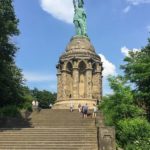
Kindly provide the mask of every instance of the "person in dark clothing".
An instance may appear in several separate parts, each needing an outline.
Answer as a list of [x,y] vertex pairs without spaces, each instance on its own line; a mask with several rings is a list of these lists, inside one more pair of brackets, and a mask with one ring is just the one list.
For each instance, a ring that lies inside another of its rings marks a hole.
[[87,118],[88,111],[88,107],[87,102],[83,107],[83,118]]

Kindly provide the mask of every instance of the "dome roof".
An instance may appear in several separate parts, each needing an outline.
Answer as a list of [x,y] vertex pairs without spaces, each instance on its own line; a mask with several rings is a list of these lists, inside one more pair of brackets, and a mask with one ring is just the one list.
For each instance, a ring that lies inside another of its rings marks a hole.
[[66,48],[66,52],[74,51],[78,50],[83,51],[87,50],[85,51],[95,52],[95,50],[92,44],[91,43],[89,38],[84,36],[80,37],[81,36],[74,36],[70,41],[70,42]]
[[89,38],[85,36],[74,36],[70,41],[66,48],[65,52],[62,54],[59,60],[61,62],[62,62],[74,59],[94,60],[96,62],[101,62],[101,59],[99,55],[97,55],[93,46],[91,43]]

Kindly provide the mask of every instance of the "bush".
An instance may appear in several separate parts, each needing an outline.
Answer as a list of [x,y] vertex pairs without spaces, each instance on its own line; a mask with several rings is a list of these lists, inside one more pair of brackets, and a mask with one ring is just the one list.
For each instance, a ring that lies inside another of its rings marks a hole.
[[119,76],[117,77],[110,77],[109,79],[110,85],[113,91],[113,93],[109,95],[104,97],[100,107],[105,116],[105,122],[106,124],[111,126],[115,126],[116,130],[116,138],[119,146],[123,148],[125,149],[123,150],[149,150],[150,144],[150,125],[148,121],[144,118],[143,117],[143,109],[139,108],[135,103],[135,101],[133,93],[128,83],[125,78]]
[[17,106],[13,105],[9,105],[11,106],[7,106],[0,108],[0,118],[9,117],[15,117],[20,116],[20,112]]
[[130,119],[120,120],[117,125],[117,137],[119,140],[119,144],[126,150],[149,150],[150,144],[150,125],[147,121],[147,120],[140,118],[134,118]]
[[32,103],[25,103],[24,105],[24,109],[30,112],[34,111],[32,109]]

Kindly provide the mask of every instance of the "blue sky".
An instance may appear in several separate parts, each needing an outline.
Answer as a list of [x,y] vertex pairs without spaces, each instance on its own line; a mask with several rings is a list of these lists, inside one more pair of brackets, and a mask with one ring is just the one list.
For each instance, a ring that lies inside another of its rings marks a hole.
[[[72,24],[73,10],[72,0],[14,0],[15,11],[17,16],[20,20],[19,27],[21,33],[19,37],[15,37],[14,41],[20,49],[17,54],[16,58],[16,62],[19,67],[23,70],[24,77],[27,79],[26,84],[31,88],[36,87],[40,89],[44,89],[55,92],[57,88],[56,71],[56,65],[58,61],[60,55],[64,52],[65,48],[68,43],[70,39],[75,33],[74,25]],[[122,73],[119,67],[123,62],[125,55],[127,55],[129,50],[137,51],[142,47],[146,45],[149,36],[150,26],[150,0],[108,0],[110,1],[102,0],[85,0],[85,7],[87,14],[88,34],[96,50],[97,54],[101,54],[100,55],[104,64],[104,81],[103,90],[105,95],[110,92],[106,79],[109,74],[114,75]]]

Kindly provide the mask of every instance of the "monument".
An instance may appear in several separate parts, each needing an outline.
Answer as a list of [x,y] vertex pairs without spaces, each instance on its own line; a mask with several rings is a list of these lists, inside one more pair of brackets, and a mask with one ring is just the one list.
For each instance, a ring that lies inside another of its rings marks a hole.
[[88,104],[89,108],[92,108],[93,104],[95,104],[100,101],[101,101],[102,95],[102,71],[103,69],[101,60],[100,56],[96,54],[95,50],[87,34],[86,15],[85,11],[83,7],[84,5],[84,1],[82,0],[73,0],[74,8],[74,17],[73,21],[75,26],[76,31],[76,35],[72,37],[69,43],[66,48],[65,52],[60,56],[59,61],[57,67],[57,83],[58,81],[57,90],[57,100],[55,106],[54,104],[54,109],[68,109],[72,103],[74,106],[74,108],[77,108],[78,104],[82,105],[86,103]]

